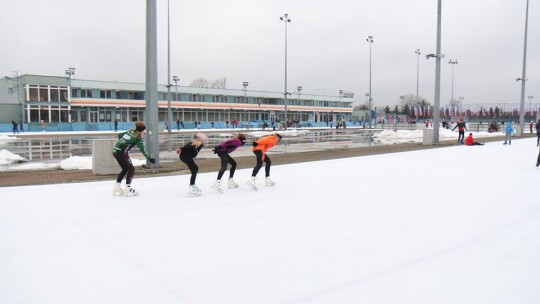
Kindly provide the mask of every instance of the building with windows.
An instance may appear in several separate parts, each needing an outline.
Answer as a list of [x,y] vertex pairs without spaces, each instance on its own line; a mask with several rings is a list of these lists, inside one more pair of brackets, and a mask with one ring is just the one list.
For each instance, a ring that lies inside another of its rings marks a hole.
[[[44,122],[48,124],[91,124],[110,123],[116,120],[120,122],[145,121],[145,84],[110,81],[84,80],[61,77],[24,74],[26,75],[0,78],[0,123],[8,123],[13,120],[22,121],[30,126]],[[284,93],[246,90],[202,88],[171,85],[171,104],[174,121],[179,120],[183,122],[222,122],[238,120],[240,122],[265,121],[284,121],[285,115]],[[353,97],[291,93],[288,98],[287,115],[289,121],[329,122],[333,121],[350,120],[353,109]],[[158,121],[167,121],[167,85],[158,85]]]

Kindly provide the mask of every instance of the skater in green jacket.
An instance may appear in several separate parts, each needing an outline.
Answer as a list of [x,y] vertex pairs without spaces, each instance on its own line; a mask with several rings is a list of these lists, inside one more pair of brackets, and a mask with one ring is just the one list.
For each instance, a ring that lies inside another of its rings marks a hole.
[[[145,132],[145,126],[143,122],[135,122],[135,130],[130,130],[118,134],[119,141],[116,144],[113,150],[113,155],[122,169],[118,176],[113,189],[113,195],[124,195],[131,196],[138,195],[138,193],[131,185],[134,173],[134,168],[129,154],[129,150],[136,145],[141,153],[152,163],[155,163],[155,159],[150,157],[144,148],[142,137]],[[126,184],[124,188],[121,187],[121,183],[125,176],[126,178]]]

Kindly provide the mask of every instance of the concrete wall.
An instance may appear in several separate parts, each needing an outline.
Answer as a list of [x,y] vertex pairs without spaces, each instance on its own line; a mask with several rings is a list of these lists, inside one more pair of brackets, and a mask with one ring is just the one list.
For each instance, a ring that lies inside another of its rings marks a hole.
[[117,141],[116,139],[96,139],[92,141],[92,170],[94,175],[104,175],[115,174],[119,173],[121,169],[116,160],[113,156],[112,152],[115,145]]

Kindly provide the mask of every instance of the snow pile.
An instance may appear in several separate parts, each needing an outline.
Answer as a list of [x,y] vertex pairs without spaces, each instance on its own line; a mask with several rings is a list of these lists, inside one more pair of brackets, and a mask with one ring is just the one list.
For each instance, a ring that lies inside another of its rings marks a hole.
[[18,140],[17,138],[6,134],[0,133],[0,146],[5,144],[5,143],[14,141]]
[[0,169],[0,171],[28,171],[33,170],[31,171],[38,170],[53,170],[61,168],[59,163],[48,163],[50,164],[42,163],[27,163],[25,164],[10,167],[3,170]]
[[28,160],[18,155],[14,154],[7,150],[3,149],[4,150],[0,150],[0,165],[7,165],[16,163],[27,162]]
[[91,170],[92,168],[92,157],[87,157],[75,156],[64,160],[60,162],[60,166],[59,164],[60,169],[65,170]]
[[260,137],[271,134],[278,133],[284,137],[294,137],[306,134],[310,131],[307,130],[288,129],[290,130],[272,131],[259,131],[249,132],[248,135],[254,137]]

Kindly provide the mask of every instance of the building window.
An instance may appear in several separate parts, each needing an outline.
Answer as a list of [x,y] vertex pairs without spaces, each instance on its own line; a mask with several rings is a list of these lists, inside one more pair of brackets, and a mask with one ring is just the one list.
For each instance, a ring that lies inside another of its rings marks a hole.
[[92,98],[92,90],[90,89],[81,89],[81,96],[79,97],[84,98]]
[[39,101],[41,101],[48,102],[49,100],[48,93],[48,89],[46,88],[39,88]]
[[50,89],[50,94],[51,98],[50,101],[55,102],[59,102],[60,100],[58,88],[57,86],[51,86]]
[[100,90],[100,98],[108,98],[108,99],[112,98],[112,91],[110,90]]
[[224,96],[220,95],[214,95],[213,98],[213,102],[218,103],[222,103],[224,99]]
[[30,87],[29,90],[29,101],[39,101],[39,91],[37,87]]
[[61,88],[59,89],[60,97],[60,102],[67,102],[68,100],[68,89],[66,88]]

